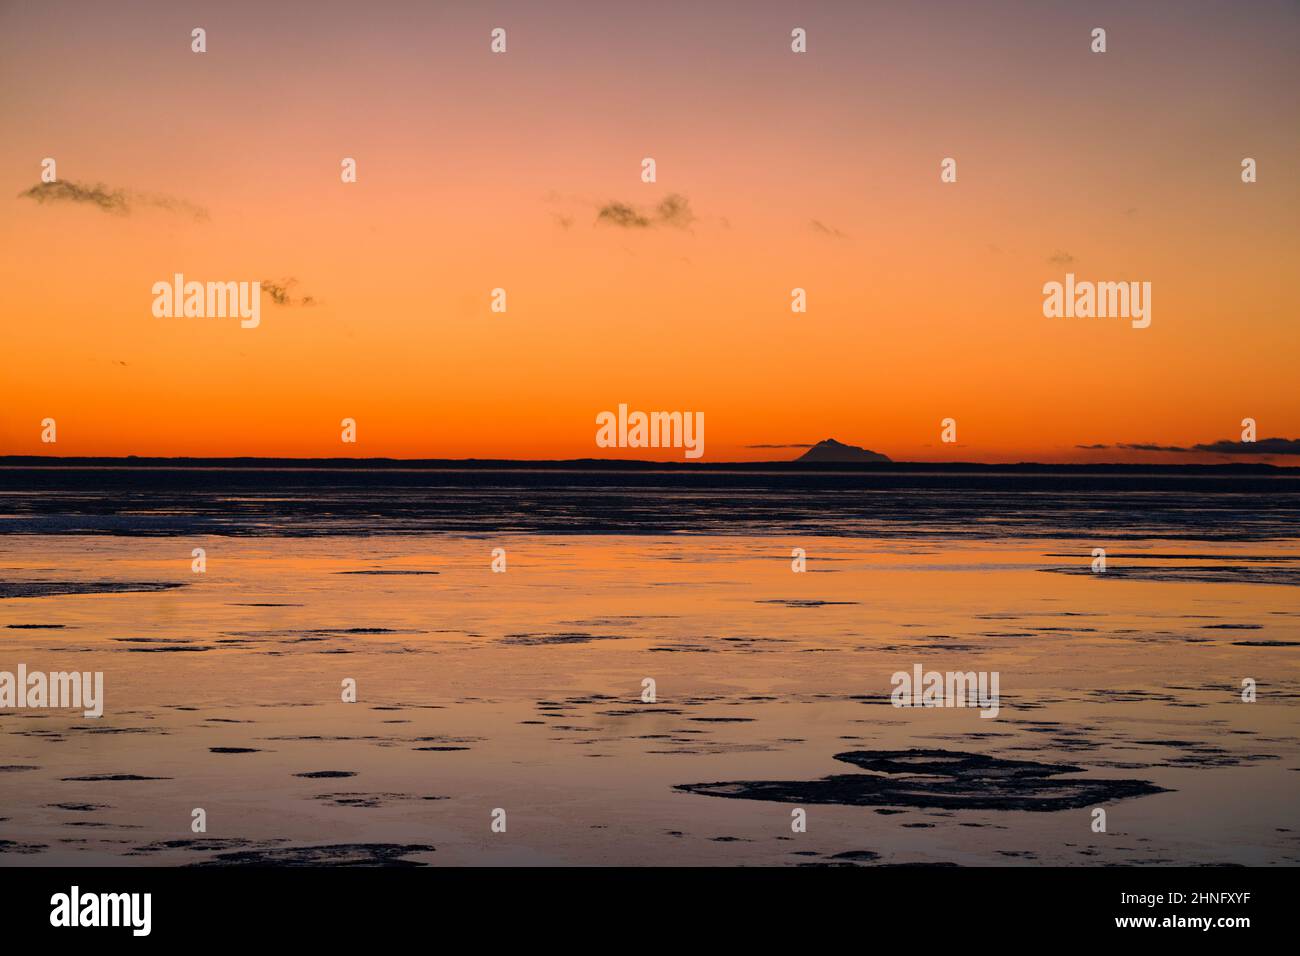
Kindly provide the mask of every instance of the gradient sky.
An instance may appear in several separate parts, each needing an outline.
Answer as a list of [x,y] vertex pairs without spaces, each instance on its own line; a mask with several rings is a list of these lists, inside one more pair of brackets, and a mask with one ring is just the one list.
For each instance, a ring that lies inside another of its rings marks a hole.
[[[1260,437],[1298,437],[1296,267],[1300,259],[1300,7],[1293,3],[486,3],[169,3],[0,3],[0,453],[80,455],[230,455],[562,458],[605,455],[681,459],[680,450],[598,450],[594,415],[617,406],[706,412],[706,461],[795,457],[800,449],[756,449],[836,438],[907,460],[1223,461],[1077,445],[1139,443],[1183,446],[1239,437],[1242,417],[1256,418]],[[177,272],[201,281],[293,277],[314,306],[263,304],[261,328],[241,330],[237,320],[153,318],[151,285]],[[1044,319],[1041,286],[1069,271],[1081,279],[1152,282],[1153,325],[1137,331],[1124,319]],[[50,155],[62,180],[132,191],[134,208],[120,216],[87,204],[23,199]],[[601,206],[620,201],[648,211],[670,194],[686,197],[694,221],[632,229],[598,221]],[[492,27],[508,29],[509,53],[488,52]],[[958,445],[938,442],[942,418],[958,419]],[[792,27],[808,29],[809,53],[789,52]],[[163,196],[206,210],[206,217],[148,202]],[[939,161],[957,158],[958,183],[940,184]],[[359,183],[340,183],[342,157],[357,158]],[[1108,53],[1089,52],[1092,27],[1108,29]],[[341,418],[357,419],[359,443],[340,443]],[[794,286],[808,289],[808,314],[788,310]],[[58,420],[58,445],[40,443],[42,418]],[[489,312],[492,288],[508,289],[509,312]],[[190,53],[192,27],[208,30],[208,53]],[[658,183],[640,182],[641,157],[657,159]],[[1241,183],[1240,161],[1258,160],[1259,182]]]

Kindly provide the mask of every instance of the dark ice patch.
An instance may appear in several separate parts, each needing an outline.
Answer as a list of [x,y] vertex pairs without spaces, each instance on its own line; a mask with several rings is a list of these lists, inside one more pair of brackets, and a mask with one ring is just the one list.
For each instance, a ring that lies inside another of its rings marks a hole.
[[127,652],[144,653],[204,652],[212,650],[212,646],[194,645],[162,645],[157,646],[129,647],[121,649]]
[[88,581],[78,582],[36,581],[0,581],[0,599],[11,598],[26,598],[71,595],[164,591],[187,586],[181,583],[159,582]]
[[835,759],[855,765],[869,773],[835,775],[812,781],[741,781],[677,785],[676,791],[721,797],[797,803],[960,809],[1050,811],[1081,808],[1108,801],[1165,791],[1148,781],[1082,778],[1065,780],[1053,779],[1063,774],[1080,773],[1082,768],[953,751],[916,749],[905,751],[852,751],[835,755]]
[[784,605],[790,607],[806,608],[841,605],[855,605],[861,602],[851,601],[833,601],[810,599],[766,599],[757,601],[755,603]]
[[404,859],[408,854],[433,852],[435,848],[429,845],[413,844],[363,843],[248,850],[218,853],[213,859],[192,864],[196,866],[261,866],[294,867],[328,866],[341,867],[417,867],[425,864]]
[[355,771],[321,770],[317,771],[302,772],[293,774],[296,777],[312,779],[341,778],[353,777],[357,775]]
[[277,840],[260,843],[241,838],[195,838],[158,841],[139,846],[123,855],[130,856],[146,855],[171,850],[182,850],[194,852],[205,852],[224,851],[246,847],[256,847],[267,848],[283,841]]
[[594,634],[586,632],[554,632],[552,633],[523,633],[509,634],[500,640],[501,644],[523,646],[582,644],[600,640],[614,640],[625,639],[623,635]]
[[31,855],[40,853],[48,849],[48,845],[29,843],[25,843],[4,839],[0,839],[0,854],[10,854]]
[[349,575],[437,575],[441,573],[437,571],[424,570],[385,569],[371,569],[367,570],[354,570],[335,572],[336,574]]
[[313,799],[338,807],[361,808],[379,808],[395,802],[415,800],[426,801],[436,801],[450,798],[442,796],[423,796],[399,793],[373,793],[344,792],[340,793],[327,793],[316,795]]
[[1290,568],[1244,567],[1225,565],[1152,566],[1108,567],[1105,572],[1093,572],[1089,566],[1042,568],[1036,569],[1043,572],[1090,576],[1103,579],[1122,580],[1137,580],[1194,583],[1246,583],[1300,586],[1300,571]]

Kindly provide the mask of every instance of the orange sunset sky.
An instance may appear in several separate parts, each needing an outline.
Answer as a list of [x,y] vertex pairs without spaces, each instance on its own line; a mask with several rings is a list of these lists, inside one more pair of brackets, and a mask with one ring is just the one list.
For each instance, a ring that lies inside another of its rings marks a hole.
[[[680,449],[597,449],[595,414],[608,409],[704,411],[707,461],[795,458],[801,445],[832,437],[906,460],[1300,461],[1300,457],[1157,453],[1081,445],[1235,442],[1248,415],[1264,438],[1300,438],[1296,379],[1300,124],[1300,8],[1292,3],[393,3],[0,3],[0,454],[683,458]],[[293,279],[290,305],[263,298],[260,328],[242,330],[237,319],[154,318],[151,287],[178,272],[198,281]],[[1138,331],[1124,319],[1045,319],[1042,286],[1070,271],[1081,280],[1151,282],[1152,326]],[[27,196],[52,156],[60,180],[121,193],[126,210]],[[599,215],[612,202],[636,208],[650,224],[621,225]],[[683,197],[686,210],[664,222],[654,211],[667,196]],[[940,419],[958,420],[958,444],[940,444]],[[807,289],[808,313],[790,313],[791,288]],[[790,52],[791,28],[808,30],[808,53]],[[358,421],[358,444],[340,443],[342,418]],[[958,182],[940,183],[940,160],[957,159]],[[489,52],[489,32],[507,29],[507,53]],[[1090,31],[1107,28],[1108,52],[1090,52]],[[358,182],[340,182],[342,158],[357,159]],[[191,29],[207,29],[207,53],[191,53]],[[1258,183],[1241,182],[1242,158],[1258,161]],[[658,182],[641,182],[641,158],[656,159]],[[488,310],[495,287],[507,289],[508,312]],[[40,442],[45,417],[57,420],[58,444]]]

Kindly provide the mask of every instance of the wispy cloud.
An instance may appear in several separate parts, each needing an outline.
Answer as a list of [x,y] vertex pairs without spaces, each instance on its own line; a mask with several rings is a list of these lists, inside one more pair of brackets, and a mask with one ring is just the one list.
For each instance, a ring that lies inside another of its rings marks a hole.
[[611,201],[599,207],[597,214],[597,222],[630,229],[646,229],[658,226],[671,226],[677,228],[685,228],[697,220],[687,198],[679,194],[670,194],[651,210],[643,210],[631,204],[619,201]]
[[598,221],[626,228],[648,228],[651,224],[650,219],[628,204],[616,201],[608,203],[600,208],[597,215]]
[[827,225],[818,220],[814,219],[810,221],[810,226],[813,231],[825,236],[838,239],[847,239],[848,237],[845,233],[838,229]]
[[136,203],[160,209],[192,218],[196,220],[209,220],[209,213],[207,209],[183,199],[163,195],[151,194],[130,194]]
[[106,212],[123,215],[129,211],[127,193],[123,190],[110,190],[103,184],[83,184],[66,180],[49,183],[40,183],[18,194],[18,198],[30,198],[42,204],[63,202],[94,205]]
[[103,183],[86,184],[71,180],[59,180],[51,183],[39,183],[18,194],[18,198],[30,198],[41,204],[69,203],[90,205],[110,214],[127,215],[134,209],[142,206],[155,208],[201,220],[209,217],[208,211],[202,207],[184,200],[164,195],[143,193],[125,189],[111,189]]
[[298,283],[296,278],[290,277],[279,280],[265,279],[261,280],[261,289],[270,297],[273,304],[283,306],[298,306],[309,307],[315,305],[317,300],[312,296],[303,296],[295,300],[291,292]]
[[1047,259],[1048,263],[1062,266],[1073,264],[1076,260],[1074,256],[1067,252],[1062,250],[1058,250],[1051,256]]
[[1236,441],[1227,439],[1209,443],[1198,443],[1191,446],[1173,446],[1150,443],[1126,443],[1075,445],[1081,450],[1122,450],[1185,454],[1198,453],[1208,453],[1230,455],[1300,455],[1300,439],[1276,438],[1266,438],[1252,442]]
[[1128,450],[1160,452],[1183,453],[1187,453],[1191,451],[1189,448],[1177,446],[1168,446],[1151,443],[1121,443],[1118,447]]
[[678,194],[670,194],[662,200],[657,209],[658,221],[663,224],[681,228],[685,228],[695,221],[695,217],[689,206],[689,202],[685,197]]
[[1300,455],[1300,439],[1274,438],[1265,438],[1250,443],[1230,440],[1221,440],[1216,442],[1194,446],[1194,450],[1222,454],[1260,454],[1283,455]]

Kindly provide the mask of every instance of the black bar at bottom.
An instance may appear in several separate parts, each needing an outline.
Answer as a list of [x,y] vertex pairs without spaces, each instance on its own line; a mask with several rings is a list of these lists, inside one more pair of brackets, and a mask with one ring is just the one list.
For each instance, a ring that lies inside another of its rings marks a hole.
[[[1290,921],[1283,913],[1294,868],[1002,868],[586,869],[228,868],[0,868],[0,903],[7,941],[34,936],[143,943],[266,941],[335,943],[350,939],[375,943],[395,933],[450,944],[463,934],[486,941],[569,942],[588,939],[615,945],[669,947],[773,941],[772,933],[783,928],[806,934],[810,942],[839,937],[872,947],[883,941],[949,943],[1014,939],[964,934],[1033,933],[1041,941],[1084,938],[1188,939],[1192,935],[1230,944],[1260,930],[1278,932]],[[144,922],[144,896],[105,900],[102,894],[149,894],[147,936],[136,934]],[[52,925],[114,920],[119,926]],[[71,917],[74,885],[79,913]]]

